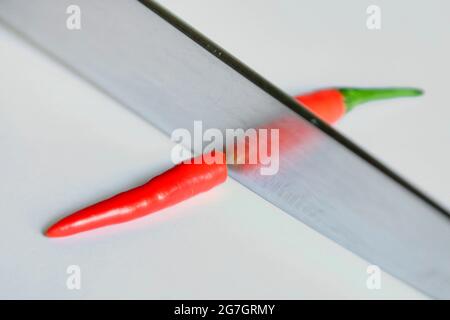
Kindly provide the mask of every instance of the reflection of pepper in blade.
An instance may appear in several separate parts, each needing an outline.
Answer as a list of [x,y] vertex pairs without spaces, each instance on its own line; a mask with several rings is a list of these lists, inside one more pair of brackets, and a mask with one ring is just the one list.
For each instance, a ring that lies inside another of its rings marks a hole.
[[304,95],[296,96],[295,99],[306,108],[322,120],[330,124],[332,124],[338,120],[347,112],[359,105],[368,102],[378,100],[405,97],[419,96],[423,93],[420,89],[412,88],[336,88],[332,89],[325,89],[309,93]]
[[[254,137],[246,136],[241,137],[234,145],[227,146],[226,154],[228,163],[233,165],[232,168],[241,172],[247,171],[249,173],[257,169],[266,168],[274,164],[273,162],[278,162],[277,167],[282,156],[295,150],[304,152],[310,145],[313,140],[309,123],[294,114],[280,117],[272,121],[257,128]],[[270,174],[261,174],[264,175],[272,175]]]

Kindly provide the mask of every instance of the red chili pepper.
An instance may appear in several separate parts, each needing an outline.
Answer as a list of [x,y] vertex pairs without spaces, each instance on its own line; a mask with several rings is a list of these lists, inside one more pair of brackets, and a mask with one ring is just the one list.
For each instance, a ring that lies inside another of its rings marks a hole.
[[[114,224],[130,221],[171,206],[212,188],[224,182],[227,176],[226,156],[220,152],[213,151],[211,154],[199,156],[188,163],[184,162],[155,177],[143,185],[117,195],[69,215],[50,227],[46,232],[47,237],[62,237]],[[408,88],[402,89],[371,89],[341,88],[339,89],[326,89],[295,97],[299,102],[323,120],[331,124],[337,120],[354,107],[365,102],[381,99],[410,96],[417,96],[422,94],[421,90]],[[206,158],[216,158],[216,155],[222,159],[221,163],[205,161]]]
[[331,124],[340,119],[344,114],[360,104],[376,100],[386,99],[411,96],[418,96],[422,94],[421,89],[409,88],[372,88],[368,89],[358,88],[334,88],[316,91],[305,95],[296,96],[295,99],[301,103],[305,107],[324,121]]
[[149,214],[168,207],[206,191],[224,182],[227,177],[227,168],[224,155],[220,152],[213,151],[207,157],[221,157],[221,163],[214,163],[208,164],[209,160],[205,161],[205,155],[200,156],[189,163],[184,162],[153,178],[145,184],[88,207],[69,215],[50,227],[45,234],[49,237],[63,237],[97,228],[129,221]]

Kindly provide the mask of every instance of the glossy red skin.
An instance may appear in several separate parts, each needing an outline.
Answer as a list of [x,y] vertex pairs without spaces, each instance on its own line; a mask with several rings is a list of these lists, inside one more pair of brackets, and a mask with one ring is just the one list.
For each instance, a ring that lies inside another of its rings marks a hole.
[[322,120],[329,124],[333,124],[343,116],[346,112],[345,100],[342,94],[339,90],[335,89],[326,89],[313,92],[309,94],[294,97],[299,102],[304,106]]
[[[143,185],[116,195],[110,198],[76,212],[62,219],[48,229],[46,233],[47,237],[63,237],[98,228],[125,222],[145,216],[149,214],[171,206],[208,190],[224,182],[228,176],[226,162],[209,164],[203,161],[199,164],[193,162],[192,164],[182,163],[155,177]],[[224,155],[220,154],[224,160]]]

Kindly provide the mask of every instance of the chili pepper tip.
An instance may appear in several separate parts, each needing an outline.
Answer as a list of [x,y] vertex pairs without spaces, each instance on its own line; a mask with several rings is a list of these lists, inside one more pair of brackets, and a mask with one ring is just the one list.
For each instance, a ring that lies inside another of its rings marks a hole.
[[50,238],[63,237],[64,235],[63,231],[62,233],[61,231],[57,224],[53,225],[46,230],[44,234],[45,236]]

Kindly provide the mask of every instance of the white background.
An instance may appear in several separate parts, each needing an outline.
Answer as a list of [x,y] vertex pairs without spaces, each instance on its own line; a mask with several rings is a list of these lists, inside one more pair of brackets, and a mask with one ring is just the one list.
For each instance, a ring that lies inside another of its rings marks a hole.
[[[49,240],[41,234],[51,222],[84,205],[140,183],[170,166],[169,151],[172,145],[165,136],[3,28],[0,32],[0,151],[0,212],[3,228],[1,236],[0,297],[87,298],[421,298],[416,291],[383,273],[381,290],[367,290],[366,285],[368,263],[313,231],[231,180],[211,192],[139,221],[63,240]],[[445,62],[449,49],[444,38],[445,10],[425,4],[410,4],[410,11],[382,2],[382,30],[368,31],[365,24],[367,4],[362,1],[339,4],[333,2],[267,1],[180,1],[161,1],[181,17],[287,92],[294,94],[323,86],[342,85],[412,85],[424,88],[427,92],[423,98],[374,103],[353,112],[337,127],[385,162],[443,203],[449,205],[450,157],[447,146],[450,140],[449,110],[447,106],[445,80],[448,68]],[[82,272],[82,291],[71,291],[66,288],[66,267],[72,264],[80,265]],[[422,24],[415,17],[419,14],[429,22]]]

